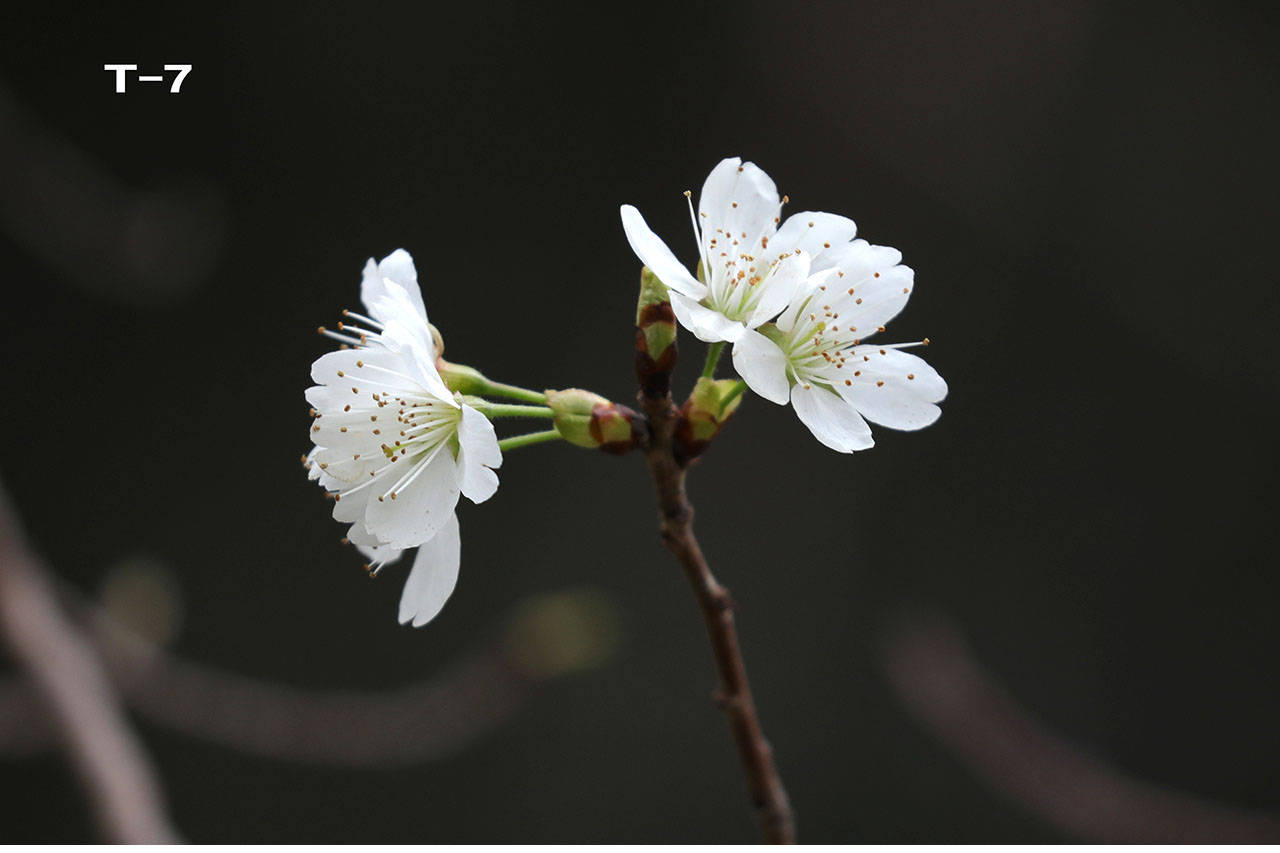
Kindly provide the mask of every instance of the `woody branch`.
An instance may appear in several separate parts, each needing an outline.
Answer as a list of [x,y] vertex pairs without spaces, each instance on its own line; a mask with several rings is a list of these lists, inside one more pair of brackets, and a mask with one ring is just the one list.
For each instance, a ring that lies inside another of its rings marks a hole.
[[720,679],[716,699],[728,720],[747,779],[748,788],[765,840],[771,843],[795,843],[794,821],[789,801],[776,768],[755,707],[738,642],[730,593],[713,575],[692,530],[693,509],[686,496],[685,484],[689,450],[680,437],[684,415],[675,406],[670,395],[670,377],[677,358],[674,317],[662,287],[646,269],[642,274],[642,293],[637,318],[635,367],[640,386],[638,398],[649,425],[644,450],[657,495],[662,539],[688,577],[704,619]]

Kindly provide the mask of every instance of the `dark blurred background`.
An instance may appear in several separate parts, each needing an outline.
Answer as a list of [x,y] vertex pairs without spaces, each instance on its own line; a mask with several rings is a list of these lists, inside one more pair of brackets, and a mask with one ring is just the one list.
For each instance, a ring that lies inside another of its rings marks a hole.
[[[432,678],[502,631],[514,608],[567,588],[608,604],[607,649],[570,673],[540,681],[501,724],[430,760],[354,768],[253,754],[138,717],[179,830],[197,842],[750,841],[757,837],[727,727],[710,700],[715,671],[687,584],[656,538],[653,500],[643,462],[548,445],[510,453],[494,500],[460,507],[465,541],[460,586],[438,620],[417,632],[394,622],[403,568],[370,583],[297,459],[307,449],[309,362],[329,348],[312,331],[356,303],[362,262],[402,246],[415,255],[427,304],[453,358],[520,385],[587,387],[627,402],[637,265],[616,218],[619,202],[635,203],[684,258],[692,249],[683,197],[722,156],[760,163],[800,209],[847,213],[869,240],[902,248],[919,290],[887,338],[934,341],[926,355],[951,384],[941,421],[917,435],[878,430],[876,449],[849,457],[821,448],[790,413],[753,397],[690,478],[702,547],[740,605],[739,625],[757,700],[806,842],[1054,842],[1093,837],[1011,795],[914,711],[892,675],[894,637],[927,614],[959,632],[988,677],[1034,721],[1123,777],[1245,814],[1280,810],[1276,595],[1279,360],[1276,356],[1277,12],[1269,4],[1063,3],[647,4],[634,11],[511,3],[295,10],[260,5],[0,11],[0,268],[5,290],[0,474],[37,549],[85,600],[133,601],[172,654],[219,670],[307,689],[381,691]],[[17,748],[0,756],[3,840],[90,840],[95,834],[80,787],[57,751]],[[119,96],[104,63],[193,63],[181,93],[137,82]],[[702,349],[686,334],[682,388],[701,364]],[[376,714],[351,722],[352,737],[383,724]]]

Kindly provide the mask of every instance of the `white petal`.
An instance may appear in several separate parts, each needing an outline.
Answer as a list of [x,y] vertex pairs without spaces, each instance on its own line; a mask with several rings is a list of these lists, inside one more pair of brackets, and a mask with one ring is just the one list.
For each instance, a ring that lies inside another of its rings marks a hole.
[[698,202],[699,221],[703,232],[704,247],[714,261],[720,250],[709,246],[713,238],[722,249],[728,241],[741,240],[744,246],[756,246],[761,237],[773,235],[780,204],[776,186],[770,177],[754,163],[743,163],[736,157],[721,161],[712,171],[704,183]]
[[396,563],[403,556],[404,550],[391,548],[387,546],[370,546],[356,545],[357,551],[365,557],[371,567],[378,569]]
[[497,475],[491,469],[501,466],[502,457],[494,429],[490,421],[472,407],[463,405],[462,418],[459,427],[459,450],[457,461],[460,488],[463,494],[477,504],[486,500],[496,492],[499,483]]
[[499,479],[497,475],[492,469],[482,466],[466,464],[465,458],[466,452],[460,449],[459,458],[460,489],[472,502],[478,504],[487,500],[497,491],[499,484]]
[[[387,439],[382,421],[371,421],[372,412],[376,411],[366,399],[364,407],[357,409],[354,405],[351,413],[329,414],[315,420],[309,435],[316,444],[330,451],[354,456],[356,454],[367,455],[376,460],[382,458],[381,446]],[[352,401],[358,404],[359,400],[353,396]]]
[[865,240],[859,239],[842,246],[834,247],[831,251],[831,259],[835,265],[856,279],[861,279],[875,270],[889,267],[899,264],[903,258],[900,251],[892,247],[870,244]]
[[375,318],[385,323],[392,320],[424,328],[426,327],[426,314],[416,284],[406,286],[386,275],[381,278],[382,292],[367,307],[376,312]]
[[702,341],[712,343],[723,341],[734,342],[746,331],[744,325],[726,317],[722,314],[678,293],[673,292],[669,295],[673,311],[680,323]]
[[456,586],[460,565],[460,531],[456,515],[451,515],[439,532],[419,548],[400,600],[398,618],[401,624],[412,623],[413,627],[421,627],[433,619],[441,610]]
[[365,265],[362,278],[361,299],[373,318],[384,323],[395,315],[387,313],[388,305],[379,301],[387,296],[386,278],[404,288],[408,306],[425,322],[427,315],[421,294],[413,261],[409,253],[403,249],[397,249],[376,265],[371,257]]
[[791,302],[797,291],[805,283],[809,273],[811,256],[802,252],[797,254],[792,254],[778,262],[766,279],[755,286],[765,289],[759,296],[760,300],[747,323],[747,328],[755,328],[774,318]]
[[351,481],[338,478],[331,473],[333,468],[332,464],[325,463],[325,468],[320,465],[326,461],[321,455],[331,453],[329,448],[316,446],[307,456],[307,465],[308,479],[315,482],[328,492],[337,492],[352,485]]
[[806,387],[805,382],[792,387],[791,402],[798,416],[820,442],[829,448],[846,453],[869,448],[874,444],[870,429],[858,412],[838,395],[826,389],[813,385]]
[[709,173],[702,186],[698,201],[698,210],[704,221],[716,216],[716,226],[721,225],[725,209],[729,207],[730,201],[738,181],[739,171],[743,164],[740,157],[731,157],[720,161]]
[[858,239],[841,253],[835,265],[837,276],[828,286],[833,310],[839,314],[842,325],[856,328],[859,338],[870,337],[904,308],[914,287],[914,271],[898,263],[901,253],[889,247],[873,246]]
[[[374,310],[374,302],[385,295],[382,278],[378,273],[378,264],[371,256],[367,261],[362,271],[361,300],[372,317]],[[381,319],[375,316],[374,319]]]
[[308,473],[308,479],[314,481],[319,480],[322,472],[314,463],[316,454],[324,448],[314,446],[305,458],[306,463],[305,468]]
[[[373,403],[369,391],[359,394],[346,396],[353,402],[350,412],[328,411],[314,420],[309,435],[314,443],[328,452],[352,455],[359,454],[368,456],[375,461],[384,458],[380,447],[387,441],[389,422],[394,424],[394,415],[388,415]],[[335,461],[327,457],[326,462]]]
[[307,391],[308,399],[317,409],[325,411],[330,407],[357,403],[355,399],[345,398],[348,393],[368,400],[371,393],[403,394],[407,391],[426,391],[442,402],[456,408],[454,397],[438,374],[432,357],[429,331],[420,320],[415,319],[425,336],[409,331],[400,323],[391,321],[384,333],[392,343],[391,348],[363,347],[329,352],[313,362],[311,376],[316,383],[336,389],[336,393]]
[[358,522],[350,526],[347,538],[366,559],[372,568],[377,569],[393,564],[402,557],[404,550],[392,548],[381,543],[367,532],[362,523]]
[[460,445],[473,455],[473,460],[478,464],[493,468],[501,467],[503,459],[493,425],[486,417],[472,407],[464,405],[459,430]]
[[350,398],[351,394],[349,386],[347,386],[344,395],[342,387],[334,385],[318,385],[309,387],[305,392],[305,397],[308,403],[320,412],[339,410],[345,405],[351,402]]
[[913,353],[889,347],[878,347],[874,345],[861,345],[851,350],[850,364],[860,361],[857,366],[865,377],[895,382],[915,396],[928,402],[941,402],[949,391],[946,382],[930,364]]
[[786,252],[799,248],[814,258],[813,269],[818,270],[832,266],[832,255],[856,236],[856,226],[853,221],[843,216],[818,211],[804,211],[792,215],[784,222],[770,241],[770,249]]
[[[931,366],[917,356],[898,350],[867,345],[854,348],[844,368],[839,371],[843,376],[842,381],[833,383],[840,395],[868,419],[883,426],[903,430],[916,430],[932,424],[942,413],[934,403],[943,399],[947,392],[946,383]],[[848,375],[851,367],[858,375]]]
[[427,320],[427,315],[421,294],[415,266],[411,256],[405,249],[397,249],[379,262],[378,269],[380,275],[385,279],[390,279],[403,287],[408,293],[410,299],[416,306],[423,320]]
[[347,523],[363,523],[367,511],[370,494],[377,494],[378,485],[375,483],[366,488],[343,498],[340,494],[334,504],[332,516],[337,521]]
[[312,459],[312,472],[319,471],[318,479],[323,487],[332,491],[352,487],[370,479],[370,473],[387,461],[381,452],[374,454],[361,454],[358,460],[353,452],[326,447],[317,449]]
[[389,349],[400,351],[410,347],[421,349],[429,361],[434,362],[436,356],[435,343],[427,323],[412,303],[404,287],[389,279],[384,279],[386,294],[373,302],[376,313],[385,327],[379,334],[378,342]]
[[399,550],[387,548],[378,538],[370,534],[362,522],[355,522],[348,528],[347,539],[353,544],[363,549],[384,548],[384,554]]
[[326,353],[312,363],[311,378],[319,384],[343,388],[363,386],[377,392],[382,390],[401,391],[412,386],[413,379],[407,360],[398,353],[380,349],[356,348]]
[[633,205],[622,205],[620,209],[622,221],[628,242],[637,256],[663,283],[671,291],[684,294],[695,299],[701,299],[705,294],[705,287],[692,276],[665,244],[647,225],[639,211]]
[[801,311],[808,311],[809,300],[824,292],[820,289],[826,284],[827,275],[816,274],[811,276],[798,286],[787,308],[778,318],[775,323],[782,333],[790,334]]
[[454,394],[447,386],[436,367],[434,345],[429,329],[423,329],[426,338],[420,336],[417,341],[406,353],[409,358],[410,373],[420,386],[441,402],[455,408],[459,405]]
[[[446,448],[442,450],[421,470],[416,472],[408,484],[397,488],[394,500],[387,492],[397,484],[397,480],[387,480],[385,484],[372,485],[359,494],[369,494],[365,519],[369,532],[393,547],[405,548],[418,546],[435,535],[453,514],[459,495],[455,461]],[[410,469],[399,471],[402,478]],[[339,504],[347,503],[345,497]]]
[[[392,414],[381,410],[372,395],[397,396],[408,392],[421,393],[424,389],[418,368],[405,354],[381,349],[361,348],[327,353],[312,364],[312,377],[323,385],[308,389],[305,396],[322,415],[314,423],[310,437],[315,444],[355,453],[377,450],[386,438],[377,438],[374,430],[384,431],[395,418]],[[441,399],[456,407],[453,397],[442,384],[438,393],[449,395]]]
[[757,331],[749,330],[735,343],[732,351],[734,368],[751,389],[760,396],[776,404],[785,405],[789,397],[789,382],[786,372],[787,359],[781,349],[772,341]]

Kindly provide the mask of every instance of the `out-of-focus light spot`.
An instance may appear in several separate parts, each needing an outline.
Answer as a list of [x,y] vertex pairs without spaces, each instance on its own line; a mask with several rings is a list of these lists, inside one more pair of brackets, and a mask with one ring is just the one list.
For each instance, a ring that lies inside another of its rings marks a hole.
[[621,622],[619,609],[608,594],[596,588],[575,588],[553,593],[531,597],[519,603],[508,624],[506,642],[508,656],[518,669],[531,677],[548,678],[599,668],[615,655],[621,639]]
[[109,569],[100,589],[100,604],[110,624],[154,645],[163,646],[175,639],[181,627],[183,611],[181,591],[171,571],[161,562],[145,556],[133,556],[120,560]]

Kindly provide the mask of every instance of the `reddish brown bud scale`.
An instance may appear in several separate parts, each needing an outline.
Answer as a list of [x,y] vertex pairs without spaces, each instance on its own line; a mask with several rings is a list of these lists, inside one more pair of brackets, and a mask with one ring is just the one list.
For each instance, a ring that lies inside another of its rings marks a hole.
[[644,433],[643,418],[631,409],[616,404],[599,395],[580,389],[566,389],[561,391],[551,390],[546,391],[548,405],[554,413],[553,421],[559,434],[571,444],[590,449],[599,449],[612,454],[622,454],[636,448]]
[[[590,435],[599,442],[598,447],[600,451],[614,455],[622,455],[636,448],[644,435],[643,418],[627,406],[612,404],[593,407],[589,424]],[[622,423],[626,424],[626,437],[619,437]]]
[[674,369],[678,355],[676,321],[665,286],[650,270],[642,267],[640,293],[637,306],[634,367],[642,392],[647,396],[661,397],[669,393],[671,373]]

